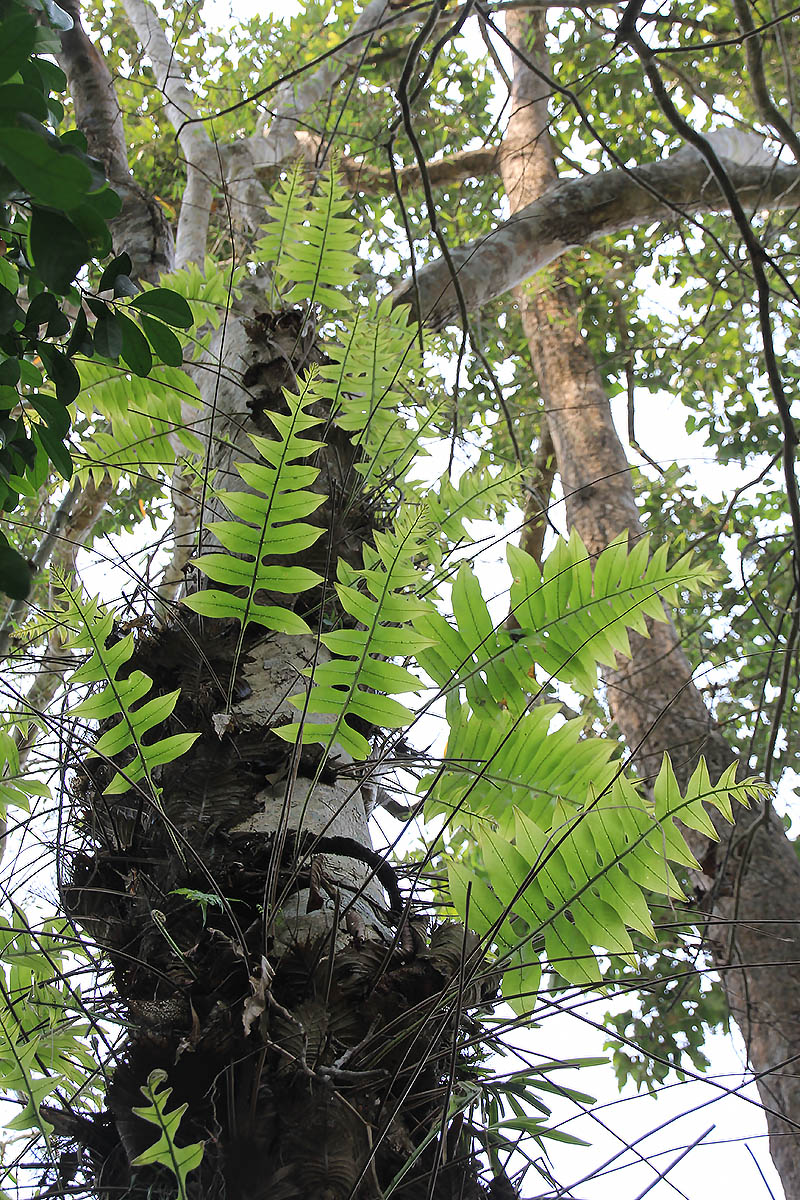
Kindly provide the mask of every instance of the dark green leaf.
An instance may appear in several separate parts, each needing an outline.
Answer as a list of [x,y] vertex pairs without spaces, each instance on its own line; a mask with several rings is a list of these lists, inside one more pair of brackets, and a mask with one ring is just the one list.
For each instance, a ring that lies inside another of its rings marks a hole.
[[[62,93],[67,90],[67,81],[65,73],[55,63],[43,58],[36,58],[26,65],[26,69],[35,70],[41,81],[42,89]],[[80,132],[79,137],[83,138],[83,149],[87,148],[85,136]],[[79,130],[70,131],[70,136],[74,136]],[[68,135],[62,135],[62,139]]]
[[6,80],[18,70],[32,52],[36,33],[36,23],[31,13],[17,11],[12,14],[0,24],[0,80]]
[[139,293],[139,289],[135,283],[126,275],[118,275],[114,282],[114,299],[135,297]]
[[61,293],[66,292],[80,269],[92,256],[92,251],[84,236],[66,216],[58,212],[33,206],[30,224],[29,243],[32,259],[40,276],[48,286]]
[[39,424],[33,431],[34,436],[44,448],[53,464],[65,480],[70,480],[73,472],[73,464],[68,450],[61,439],[46,425]]
[[16,301],[15,297],[5,288],[0,285],[0,334],[6,333],[10,331],[18,319],[24,317],[24,313]]
[[37,202],[68,210],[79,204],[92,184],[92,176],[88,166],[72,155],[60,152],[41,134],[28,129],[1,126],[0,131],[0,160]]
[[85,299],[90,311],[99,319],[103,319],[111,310],[105,301],[87,296]]
[[0,364],[0,386],[15,388],[20,378],[20,364],[18,359],[11,357]]
[[92,348],[91,338],[88,333],[88,324],[84,308],[80,307],[77,312],[71,333],[65,348],[67,355],[71,356],[78,352],[91,354]]
[[37,394],[28,398],[27,402],[38,412],[55,436],[63,440],[69,431],[70,425],[70,419],[69,410],[54,397],[43,394]]
[[73,18],[53,0],[42,0],[43,5],[47,13],[51,25],[56,29],[60,31],[70,31],[73,27]]
[[33,576],[31,568],[27,561],[9,544],[0,545],[0,591],[15,600],[22,600],[26,598],[30,590]]
[[98,292],[101,292],[113,289],[116,280],[119,275],[129,276],[132,270],[132,263],[130,257],[127,253],[122,253],[116,257],[106,266],[101,275],[97,288]]
[[142,332],[135,323],[117,312],[116,317],[122,328],[123,343],[121,353],[121,357],[134,373],[141,376],[147,376],[152,367],[152,355],[147,340]]
[[76,368],[71,360],[63,352],[50,345],[40,343],[39,352],[47,370],[49,376],[55,385],[58,401],[65,405],[74,402],[80,391],[80,377]]
[[92,202],[94,197],[88,196],[86,202],[69,209],[69,219],[90,246],[90,254],[86,257],[104,257],[113,247],[106,217],[100,213]]
[[160,319],[170,325],[186,329],[191,328],[193,321],[191,310],[187,301],[176,293],[165,288],[154,288],[143,293],[131,302],[131,306]]
[[[109,186],[105,186],[90,193],[86,198],[85,204],[90,206],[95,214],[105,220],[110,220],[121,212],[121,200],[117,193]],[[87,157],[87,162],[91,164],[96,160]]]
[[55,296],[49,292],[42,292],[30,302],[26,315],[25,329],[26,333],[38,330],[39,326],[49,323],[58,311],[58,302]]
[[27,112],[41,121],[46,121],[48,116],[48,108],[47,103],[41,91],[26,84],[6,84],[0,87],[0,118],[5,119],[5,113]]
[[119,357],[123,347],[123,332],[116,315],[111,312],[97,320],[94,331],[94,346],[97,353],[102,356],[116,361]]
[[162,362],[170,366],[181,367],[183,359],[183,352],[180,342],[173,332],[161,322],[154,319],[143,313],[140,319],[143,328],[151,345]]
[[54,338],[61,337],[70,332],[70,325],[69,320],[64,312],[59,308],[53,315],[47,325],[46,334],[47,338]]

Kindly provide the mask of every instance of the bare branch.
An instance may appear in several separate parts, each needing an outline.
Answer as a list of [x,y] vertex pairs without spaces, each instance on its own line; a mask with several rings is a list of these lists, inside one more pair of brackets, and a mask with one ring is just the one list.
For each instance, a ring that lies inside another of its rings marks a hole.
[[165,98],[164,111],[174,129],[187,166],[187,182],[182,201],[177,234],[176,259],[179,267],[192,262],[204,263],[213,189],[220,175],[217,152],[198,115],[179,62],[156,13],[145,0],[123,0],[126,13],[155,71],[157,83]]
[[[499,171],[499,147],[488,146],[464,151],[426,162],[425,173],[430,185],[436,187],[454,186],[467,180],[497,175]],[[365,194],[385,194],[392,191],[396,183],[401,193],[405,194],[422,183],[422,174],[417,163],[396,169],[394,178],[390,170],[373,166],[358,158],[342,157],[338,164],[346,186],[354,192]],[[299,149],[307,161],[315,165],[322,140],[318,135],[300,131],[295,136],[295,153]]]
[[[557,260],[569,249],[639,226],[707,212],[728,212],[729,203],[699,155],[680,153],[662,161],[625,170],[613,170],[555,183],[539,198],[496,227],[486,237],[451,250],[461,289],[472,310],[494,299]],[[792,208],[800,204],[800,171],[793,167],[728,164],[728,175],[744,208],[768,210]],[[441,329],[459,310],[450,271],[442,259],[437,259],[416,273],[421,317],[427,325]],[[406,280],[393,291],[394,304],[414,304],[413,284]]]

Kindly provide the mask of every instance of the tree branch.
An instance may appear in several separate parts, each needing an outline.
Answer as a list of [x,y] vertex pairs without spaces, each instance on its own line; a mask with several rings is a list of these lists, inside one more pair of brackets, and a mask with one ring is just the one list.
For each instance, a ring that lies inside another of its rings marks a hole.
[[263,138],[252,139],[255,168],[259,169],[278,165],[296,154],[295,135],[299,118],[323,98],[346,70],[351,61],[361,55],[377,34],[386,32],[390,0],[372,0],[361,13],[341,47],[328,57],[315,72],[298,83],[289,79],[278,89],[272,123]]
[[762,120],[773,129],[778,136],[791,151],[796,161],[800,164],[800,138],[789,122],[778,109],[772,98],[765,78],[761,37],[756,31],[749,5],[749,0],[733,0],[733,8],[740,28],[745,36],[744,43],[748,72],[756,105]]
[[162,273],[172,268],[174,256],[173,234],[168,221],[158,202],[136,183],[130,172],[122,118],[111,75],[104,58],[92,43],[81,23],[79,0],[64,0],[63,6],[73,19],[73,28],[61,34],[61,50],[58,61],[66,76],[78,126],[87,138],[88,151],[104,164],[107,177],[122,201],[121,213],[110,222],[115,252],[125,251],[131,256],[134,276],[154,283]]
[[[425,174],[430,185],[436,187],[452,187],[465,181],[498,174],[500,148],[488,146],[463,151],[425,163]],[[354,192],[365,194],[385,194],[394,190],[395,180],[390,170],[373,166],[358,158],[342,157],[338,164],[346,186]],[[403,195],[422,184],[422,173],[417,163],[396,169],[395,174],[398,188]],[[295,136],[295,145],[309,162],[316,164],[317,156],[322,140],[318,135],[307,132],[298,132]]]
[[[729,203],[700,156],[681,152],[680,156],[626,170],[611,170],[553,184],[547,192],[482,238],[451,250],[461,289],[471,310],[484,305],[557,260],[568,250],[630,228],[706,212],[729,212]],[[755,209],[785,209],[800,205],[800,169],[782,166],[741,165],[727,162],[728,175],[743,207]],[[421,319],[432,328],[443,328],[458,312],[455,288],[448,267],[440,258],[416,272]],[[416,304],[412,282],[407,280],[393,290],[394,304]]]
[[219,166],[217,152],[199,117],[179,63],[156,13],[145,0],[123,0],[125,11],[154,69],[158,86],[165,98],[164,111],[174,129],[187,166],[187,182],[182,201],[177,233],[176,258],[179,268],[191,262],[204,263],[213,189],[219,178]]

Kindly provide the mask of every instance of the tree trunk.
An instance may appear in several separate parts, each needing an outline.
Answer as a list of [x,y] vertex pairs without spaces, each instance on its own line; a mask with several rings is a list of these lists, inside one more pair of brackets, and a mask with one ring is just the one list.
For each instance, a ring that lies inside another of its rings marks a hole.
[[[776,816],[739,808],[733,830],[724,827],[719,845],[689,831],[690,843],[703,868],[704,908],[708,914],[708,942],[733,1015],[742,1032],[767,1115],[771,1153],[789,1199],[800,1198],[800,863]],[[604,385],[577,321],[577,303],[572,289],[557,276],[547,286],[536,280],[516,288],[514,293],[544,402],[569,519],[593,556],[624,530],[634,542],[644,534],[635,502],[626,455],[615,430]],[[679,780],[685,782],[701,754],[705,755],[713,781],[736,757],[719,732],[692,680],[692,670],[671,623],[651,626],[651,638],[631,637],[632,657],[606,676],[609,704],[641,775],[653,779],[665,751],[670,751]],[[549,87],[520,57],[516,57],[510,120],[500,166],[512,214],[537,200],[556,177],[547,128]],[[543,15],[508,14],[507,36],[547,76]]]
[[[452,921],[432,928],[413,920],[390,865],[371,848],[365,799],[370,767],[353,763],[339,747],[325,758],[316,746],[297,752],[271,731],[296,715],[286,698],[303,686],[300,672],[326,652],[312,637],[289,637],[250,627],[236,674],[232,706],[222,722],[239,624],[204,621],[185,611],[181,619],[142,639],[130,666],[151,675],[160,694],[181,687],[181,696],[164,732],[201,731],[190,753],[158,771],[159,805],[132,791],[110,803],[101,795],[115,769],[95,758],[79,766],[84,843],[63,886],[66,907],[108,953],[128,1040],[108,1093],[107,1110],[93,1122],[47,1111],[58,1132],[84,1143],[101,1197],[175,1195],[174,1179],[161,1168],[131,1166],[154,1140],[154,1128],[132,1112],[152,1070],[162,1069],[173,1092],[168,1109],[187,1103],[176,1142],[206,1142],[202,1164],[188,1175],[188,1198],[257,1200],[378,1198],[405,1167],[393,1196],[474,1200],[483,1195],[469,1136],[443,1118],[462,1023],[482,998],[475,941]],[[256,313],[251,303],[248,315],[232,316],[214,347],[223,369],[206,373],[208,398],[215,401],[214,456],[217,486],[225,483],[248,432],[268,433],[267,411],[283,403],[281,386],[317,352],[300,336],[301,313]],[[334,428],[317,461],[323,480],[342,470],[343,434]],[[332,562],[340,551],[356,562],[353,508],[347,531],[337,530],[322,508],[319,520],[333,528]],[[315,623],[319,595],[294,605]]]

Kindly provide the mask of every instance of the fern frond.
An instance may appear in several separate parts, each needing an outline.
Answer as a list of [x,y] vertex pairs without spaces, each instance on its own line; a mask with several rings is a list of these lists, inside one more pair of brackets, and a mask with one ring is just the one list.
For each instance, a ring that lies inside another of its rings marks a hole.
[[645,891],[680,898],[681,890],[670,863],[697,866],[675,821],[716,838],[707,808],[714,808],[730,822],[732,799],[745,804],[760,788],[754,779],[736,783],[733,767],[713,787],[702,760],[682,794],[666,757],[651,802],[621,770],[618,744],[605,738],[585,737],[583,720],[561,721],[558,705],[532,705],[534,664],[556,678],[594,688],[598,663],[629,651],[628,629],[646,633],[646,618],[667,620],[663,602],[682,587],[698,589],[706,572],[681,563],[669,568],[664,547],[649,560],[646,539],[629,554],[623,538],[599,555],[594,570],[583,543],[575,536],[558,544],[541,571],[529,555],[510,546],[508,558],[516,574],[511,592],[513,609],[522,627],[515,637],[495,627],[478,582],[468,565],[462,566],[451,593],[457,629],[431,610],[415,623],[435,644],[417,654],[422,666],[447,694],[448,744],[442,769],[426,782],[426,816],[445,815],[450,827],[467,830],[468,861],[449,865],[451,897],[459,915],[494,943],[509,972],[503,994],[520,1011],[528,1011],[540,969],[540,953],[571,983],[584,986],[602,982],[596,951],[625,956],[633,951],[629,928],[654,937]]
[[178,1187],[178,1200],[187,1200],[186,1182],[188,1174],[200,1165],[204,1151],[204,1142],[199,1142],[179,1147],[175,1141],[180,1123],[188,1107],[188,1103],[184,1103],[170,1111],[166,1109],[173,1089],[162,1087],[167,1079],[167,1072],[158,1069],[151,1072],[146,1083],[140,1089],[148,1104],[144,1106],[133,1107],[131,1111],[137,1116],[155,1126],[160,1132],[158,1139],[145,1151],[131,1161],[131,1166],[161,1165],[169,1169],[175,1177]]
[[[423,685],[409,670],[387,659],[413,654],[428,644],[428,639],[416,631],[416,622],[430,604],[416,594],[420,573],[414,562],[427,536],[428,527],[422,515],[401,510],[393,531],[375,534],[375,547],[364,546],[365,569],[355,571],[340,560],[336,590],[342,609],[362,627],[336,630],[321,636],[322,643],[336,656],[303,672],[311,679],[310,691],[289,698],[296,707],[306,712],[305,720],[274,729],[281,738],[329,746],[336,743],[358,760],[370,756],[368,739],[354,728],[347,718],[356,717],[382,728],[399,729],[414,720],[413,712],[390,694],[419,692]],[[321,721],[313,719],[319,714],[328,719]]]
[[347,326],[338,344],[326,346],[328,361],[320,369],[320,392],[328,400],[333,421],[352,435],[353,443],[362,450],[362,459],[354,467],[363,478],[363,487],[373,487],[389,473],[397,483],[403,479],[419,449],[419,428],[413,403],[418,396],[423,371],[415,329],[408,323],[408,308],[392,309],[388,296],[382,302],[372,301],[366,309],[358,309],[349,314]]
[[276,203],[267,209],[272,218],[257,246],[264,262],[274,263],[273,277],[291,286],[283,300],[288,304],[307,302],[320,304],[332,312],[341,312],[351,307],[345,292],[354,280],[356,259],[354,251],[359,241],[358,224],[347,214],[353,206],[334,165],[320,178],[318,190],[310,196],[298,164],[280,186]]
[[487,465],[479,465],[463,473],[455,485],[445,475],[426,496],[426,502],[432,519],[442,534],[451,542],[472,540],[464,525],[464,521],[498,519],[515,500],[516,489],[524,472],[520,470],[504,470],[494,475]]
[[[731,767],[713,787],[702,759],[682,794],[667,759],[656,786],[657,796],[651,803],[617,770],[604,787],[600,781],[608,767],[598,770],[598,783],[589,786],[580,804],[551,795],[543,804],[540,779],[552,773],[555,758],[573,753],[583,743],[550,751],[549,738],[540,739],[532,754],[525,747],[531,731],[522,725],[498,752],[498,762],[469,798],[473,810],[481,809],[484,795],[492,797],[488,809],[498,809],[498,792],[504,792],[508,808],[499,830],[484,822],[469,865],[454,862],[449,869],[451,896],[457,911],[466,917],[466,887],[470,884],[471,927],[497,944],[501,959],[509,959],[511,975],[503,982],[504,995],[514,1006],[514,992],[520,989],[520,972],[526,973],[527,987],[539,970],[542,949],[548,961],[570,984],[599,985],[603,977],[595,952],[628,956],[633,950],[629,928],[655,938],[645,891],[680,899],[683,893],[669,863],[697,866],[674,820],[717,837],[704,806],[709,805],[732,821],[731,799],[744,804],[764,789],[755,778],[737,782]],[[538,806],[521,802],[528,787],[539,794]],[[517,776],[511,781],[500,776],[513,757]]]
[[87,417],[97,424],[98,416],[107,423],[107,432],[101,428],[85,439],[79,451],[85,462],[76,472],[83,483],[90,473],[98,485],[107,471],[115,485],[124,474],[143,474],[155,479],[171,471],[177,459],[176,441],[181,443],[190,453],[200,455],[203,450],[202,442],[188,425],[186,411],[203,408],[197,385],[180,368],[161,365],[155,366],[147,377],[129,375],[121,367],[95,360],[78,362],[82,387],[77,403]]
[[289,608],[256,600],[260,591],[285,594],[299,594],[321,582],[321,575],[305,567],[264,562],[276,556],[286,558],[315,544],[323,530],[298,519],[312,514],[324,501],[324,496],[308,490],[320,473],[317,468],[301,463],[319,448],[320,442],[303,435],[321,423],[307,411],[318,397],[315,370],[303,379],[300,393],[283,392],[290,414],[267,413],[278,435],[274,440],[252,434],[249,439],[265,463],[238,463],[235,467],[250,491],[220,491],[217,495],[234,520],[208,522],[208,528],[228,553],[208,553],[192,561],[207,578],[237,591],[208,588],[185,598],[183,604],[201,615],[240,621],[243,631],[253,622],[275,631],[292,634],[311,632],[306,622]]
[[[21,771],[18,748],[13,735],[8,729],[0,729],[0,819],[5,820],[9,806],[29,812],[31,798],[50,798],[51,794],[49,787],[28,773]],[[25,724],[24,719],[13,722],[18,729]]]
[[266,211],[270,219],[265,225],[263,234],[255,246],[257,261],[271,268],[273,281],[271,304],[275,302],[275,284],[278,276],[282,274],[285,263],[286,247],[295,245],[302,240],[302,230],[308,204],[308,188],[305,180],[302,161],[298,160],[284,179],[279,182],[273,194],[273,201],[267,205]]
[[528,553],[510,544],[506,553],[514,576],[510,589],[511,609],[521,627],[512,634],[494,625],[479,584],[468,564],[462,566],[453,587],[452,606],[457,628],[433,610],[422,621],[434,644],[419,661],[424,668],[444,691],[463,688],[473,710],[488,705],[522,713],[537,689],[534,667],[588,695],[595,691],[599,664],[614,665],[616,653],[630,656],[629,630],[647,635],[646,618],[667,621],[663,599],[673,599],[679,587],[697,591],[708,578],[708,572],[683,560],[671,567],[666,564],[667,549],[663,546],[648,560],[648,539],[644,537],[628,555],[626,538],[619,539],[598,556],[593,573],[591,558],[574,530],[568,542],[560,538],[541,569]]
[[122,794],[141,779],[146,779],[155,803],[158,797],[151,776],[153,768],[175,760],[187,751],[200,735],[196,733],[181,733],[145,743],[144,737],[172,715],[180,690],[147,699],[153,685],[152,677],[138,670],[121,679],[118,675],[134,654],[134,637],[132,632],[117,640],[113,636],[113,614],[103,611],[97,599],[83,600],[60,575],[58,583],[68,607],[63,616],[64,623],[70,634],[65,644],[66,649],[89,651],[88,657],[72,674],[70,684],[102,685],[97,691],[70,709],[69,715],[89,720],[106,721],[119,718],[94,744],[88,754],[112,760],[124,754],[128,760],[105,789],[105,794]]
[[99,1101],[103,1082],[97,1077],[96,1060],[86,1043],[91,1024],[83,1017],[83,1003],[79,990],[69,983],[64,960],[68,955],[74,968],[76,960],[85,965],[89,957],[70,935],[68,923],[50,918],[35,930],[24,910],[15,905],[10,920],[0,915],[0,1091],[24,1099],[23,1109],[4,1127],[16,1130],[39,1129],[47,1139],[52,1129],[41,1110],[45,1098],[57,1089],[66,1098],[80,1093],[82,1103]]
[[629,630],[648,637],[647,620],[668,621],[663,603],[674,603],[680,588],[697,593],[710,576],[707,568],[691,565],[686,556],[671,567],[667,565],[668,546],[662,545],[649,557],[649,537],[644,537],[628,552],[627,534],[623,534],[597,556],[595,564],[575,529],[567,542],[560,538],[541,570],[533,558],[515,546],[508,546],[508,560],[514,577],[511,589],[511,608],[524,634],[527,650],[544,671],[589,695],[597,685],[598,664],[613,666],[618,653],[630,658]]

